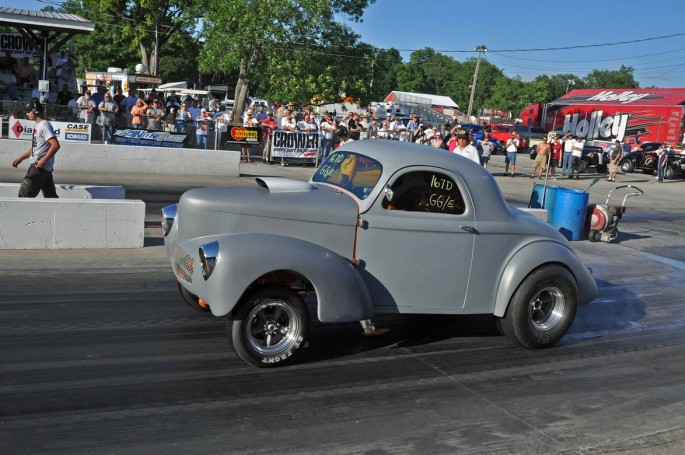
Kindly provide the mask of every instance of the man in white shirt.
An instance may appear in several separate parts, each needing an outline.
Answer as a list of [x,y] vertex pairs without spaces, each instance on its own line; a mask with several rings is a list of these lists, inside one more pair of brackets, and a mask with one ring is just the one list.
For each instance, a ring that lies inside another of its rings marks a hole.
[[463,129],[459,129],[456,133],[457,141],[457,145],[452,152],[459,155],[471,160],[480,165],[480,160],[478,150],[470,143],[469,138],[469,132]]
[[579,178],[580,168],[580,163],[582,156],[582,152],[584,144],[583,136],[576,136],[576,139],[572,141],[572,147],[571,145],[572,153],[571,171],[568,177],[572,179],[575,171],[576,178]]
[[520,143],[516,133],[512,131],[511,136],[506,143],[506,157],[505,174],[509,173],[508,172],[509,166],[511,166],[511,172],[510,176],[514,178],[516,166],[516,160],[518,148]]

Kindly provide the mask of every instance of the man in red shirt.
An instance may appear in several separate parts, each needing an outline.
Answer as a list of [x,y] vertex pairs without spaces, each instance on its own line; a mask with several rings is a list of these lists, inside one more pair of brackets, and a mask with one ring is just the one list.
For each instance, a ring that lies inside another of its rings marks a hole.
[[269,153],[271,145],[270,139],[272,131],[278,128],[278,124],[273,118],[273,114],[270,112],[268,112],[266,118],[259,123],[263,129],[263,137],[266,141],[263,150],[263,163],[270,163],[269,158]]
[[550,144],[552,152],[550,163],[550,170],[549,174],[550,178],[556,180],[555,173],[556,168],[559,164],[561,162],[563,150],[563,145],[559,138],[556,134]]

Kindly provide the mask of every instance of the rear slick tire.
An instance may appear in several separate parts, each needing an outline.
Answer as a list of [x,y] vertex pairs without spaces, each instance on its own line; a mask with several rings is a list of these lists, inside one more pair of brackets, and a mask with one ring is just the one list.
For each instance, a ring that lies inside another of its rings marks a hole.
[[500,321],[501,329],[510,341],[528,348],[547,348],[559,341],[567,332],[575,317],[577,306],[577,290],[574,277],[569,271],[562,267],[554,265],[548,265],[533,271],[522,283],[514,294],[504,316]]

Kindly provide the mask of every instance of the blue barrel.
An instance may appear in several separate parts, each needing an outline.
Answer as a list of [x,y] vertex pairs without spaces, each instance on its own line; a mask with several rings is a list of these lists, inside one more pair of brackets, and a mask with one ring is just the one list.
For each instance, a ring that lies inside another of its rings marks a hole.
[[554,212],[551,223],[563,235],[569,240],[580,240],[585,238],[584,233],[584,226],[588,201],[589,199],[589,193],[582,191],[566,188],[559,188],[556,195]]
[[[551,222],[555,206],[555,200],[559,186],[551,185],[547,185],[545,194],[545,186],[542,184],[535,184],[531,201],[531,208],[543,208],[548,211],[547,223]],[[543,198],[544,200],[544,208],[543,205]]]

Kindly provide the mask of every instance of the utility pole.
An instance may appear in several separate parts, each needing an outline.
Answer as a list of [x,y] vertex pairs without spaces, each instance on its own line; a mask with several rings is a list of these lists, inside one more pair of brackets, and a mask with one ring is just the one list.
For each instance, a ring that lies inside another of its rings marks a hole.
[[569,91],[570,86],[576,85],[575,84],[575,83],[572,79],[568,79],[567,81],[566,92],[567,94]]
[[472,108],[475,92],[479,69],[481,55],[488,51],[487,47],[484,45],[478,45],[474,50],[478,52],[476,68],[475,69],[473,82],[471,87],[471,91],[469,103],[467,113],[467,122],[471,115]]

